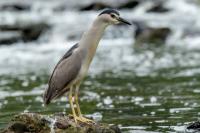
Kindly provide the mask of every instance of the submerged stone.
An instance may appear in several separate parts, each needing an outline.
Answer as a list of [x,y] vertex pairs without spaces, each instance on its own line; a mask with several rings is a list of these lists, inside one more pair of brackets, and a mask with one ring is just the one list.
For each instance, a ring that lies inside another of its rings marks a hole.
[[170,9],[166,7],[165,6],[163,2],[159,2],[155,3],[152,7],[147,10],[147,12],[152,13],[150,12],[157,13],[165,13],[170,11]]
[[10,44],[21,41],[23,42],[27,42],[34,41],[38,40],[41,35],[47,31],[50,27],[48,24],[42,22],[34,23],[19,22],[12,25],[7,24],[3,25],[5,24],[0,25],[0,36],[1,34],[0,40],[0,44]]
[[93,2],[95,3],[91,3],[91,4],[81,8],[80,11],[84,11],[95,10],[101,10],[106,8],[110,8],[112,7],[104,3],[98,2]]
[[135,33],[134,35],[136,47],[142,47],[142,45],[140,44],[142,44],[146,46],[145,44],[151,44],[151,47],[153,43],[156,46],[161,46],[165,43],[167,39],[170,34],[171,33],[172,33],[171,29],[168,27],[151,27],[146,24],[143,22],[141,22],[133,21],[133,23],[135,27]]
[[31,9],[30,5],[23,3],[18,3],[20,2],[16,3],[11,3],[1,4],[0,6],[0,10],[3,11],[7,10],[10,11],[26,11]]
[[118,5],[120,6],[116,8],[118,9],[129,9],[134,8],[140,4],[140,1],[138,0],[131,0],[133,1],[129,1],[120,5]]
[[190,124],[187,126],[187,130],[194,130],[195,132],[199,132],[200,130],[200,121],[195,121],[197,122],[194,122]]

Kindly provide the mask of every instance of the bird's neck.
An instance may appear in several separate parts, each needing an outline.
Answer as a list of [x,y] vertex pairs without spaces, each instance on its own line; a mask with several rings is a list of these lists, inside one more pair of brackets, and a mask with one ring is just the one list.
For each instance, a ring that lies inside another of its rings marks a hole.
[[83,35],[80,41],[80,49],[85,51],[86,55],[87,58],[91,58],[90,60],[92,59],[95,53],[100,40],[104,32],[104,31],[108,25],[109,24],[107,24],[103,22],[99,19],[97,18],[90,27]]

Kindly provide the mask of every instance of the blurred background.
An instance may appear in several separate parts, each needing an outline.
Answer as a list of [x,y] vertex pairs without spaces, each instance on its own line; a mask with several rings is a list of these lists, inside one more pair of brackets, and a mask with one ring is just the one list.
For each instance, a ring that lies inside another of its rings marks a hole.
[[79,41],[82,34],[88,27],[99,13],[105,8],[110,7],[118,9],[123,17],[127,19],[134,24],[131,26],[118,25],[107,28],[103,38],[100,43],[94,61],[93,60],[87,79],[82,83],[80,95],[81,108],[86,116],[91,116],[102,122],[119,125],[123,131],[128,133],[145,132],[183,132],[187,124],[198,119],[200,115],[200,102],[199,98],[200,92],[200,16],[200,0],[83,0],[81,1],[75,0],[2,0],[0,2],[0,128],[3,128],[15,114],[26,112],[38,112],[42,114],[51,114],[57,112],[70,112],[69,105],[65,96],[54,102],[47,107],[43,107],[42,94],[46,86],[49,77],[55,65],[60,58],[71,46]]

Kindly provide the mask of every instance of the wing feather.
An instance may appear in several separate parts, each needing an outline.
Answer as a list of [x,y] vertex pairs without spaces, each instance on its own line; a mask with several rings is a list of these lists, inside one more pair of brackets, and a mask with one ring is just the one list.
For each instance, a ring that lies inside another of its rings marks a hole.
[[77,47],[78,49],[78,44],[76,44],[64,55],[58,63],[53,71],[53,72],[49,80],[48,86],[45,92],[44,96],[44,100],[45,104],[49,104],[51,100],[60,96],[66,92],[70,89],[65,87],[70,84],[77,76],[80,70],[81,66],[81,57],[79,53],[75,52],[74,52]]

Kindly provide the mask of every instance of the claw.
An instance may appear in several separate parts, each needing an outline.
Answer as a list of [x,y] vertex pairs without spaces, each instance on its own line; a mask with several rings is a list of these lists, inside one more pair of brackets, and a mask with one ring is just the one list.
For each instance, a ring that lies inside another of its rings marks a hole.
[[69,117],[73,117],[73,115],[72,114],[68,114]]

